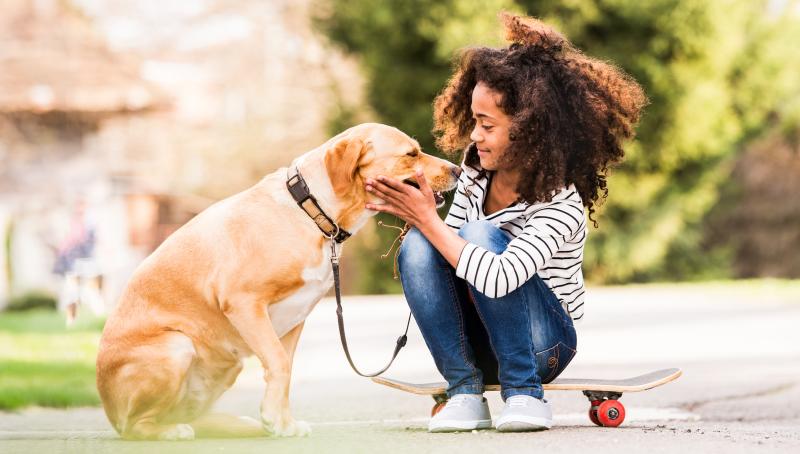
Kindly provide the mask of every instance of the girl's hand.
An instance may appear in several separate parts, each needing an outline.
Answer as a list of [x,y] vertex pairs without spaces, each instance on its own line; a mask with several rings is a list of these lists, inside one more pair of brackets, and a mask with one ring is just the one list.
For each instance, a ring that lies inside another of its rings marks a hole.
[[422,230],[432,222],[440,220],[436,210],[436,204],[433,192],[426,180],[422,170],[418,169],[416,173],[416,179],[419,189],[390,177],[378,176],[376,180],[369,177],[366,181],[366,191],[384,201],[384,204],[367,204],[366,209],[393,214],[412,226]]

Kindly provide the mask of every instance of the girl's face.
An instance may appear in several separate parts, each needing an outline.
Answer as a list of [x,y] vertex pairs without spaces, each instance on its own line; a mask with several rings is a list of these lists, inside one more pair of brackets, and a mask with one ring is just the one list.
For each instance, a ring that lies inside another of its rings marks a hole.
[[502,98],[502,94],[490,88],[482,82],[478,82],[473,90],[471,108],[475,126],[469,138],[477,145],[481,168],[488,170],[511,170],[503,157],[510,142],[509,135],[509,129],[511,125],[511,118],[498,107]]

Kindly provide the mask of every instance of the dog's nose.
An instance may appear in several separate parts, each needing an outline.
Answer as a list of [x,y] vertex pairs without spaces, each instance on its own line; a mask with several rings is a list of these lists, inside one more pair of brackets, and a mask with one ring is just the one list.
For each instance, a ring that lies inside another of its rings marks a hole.
[[462,171],[461,167],[457,166],[453,166],[451,169],[451,173],[457,178],[459,177]]

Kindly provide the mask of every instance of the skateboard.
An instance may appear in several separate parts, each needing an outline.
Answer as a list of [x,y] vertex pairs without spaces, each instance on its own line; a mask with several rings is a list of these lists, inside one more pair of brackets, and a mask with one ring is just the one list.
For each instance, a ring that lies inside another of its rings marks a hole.
[[[678,367],[651,372],[643,375],[622,379],[603,379],[559,378],[542,386],[546,390],[567,390],[582,391],[591,404],[588,414],[591,421],[598,426],[607,427],[617,427],[623,423],[625,416],[625,408],[619,400],[624,392],[638,392],[654,388],[670,382],[681,376],[682,372]],[[376,383],[403,391],[421,395],[431,395],[436,402],[431,411],[431,416],[435,415],[447,402],[446,390],[447,386],[446,382],[424,383],[411,383],[384,377],[379,376],[371,378]],[[485,385],[485,391],[500,391],[500,385]]]

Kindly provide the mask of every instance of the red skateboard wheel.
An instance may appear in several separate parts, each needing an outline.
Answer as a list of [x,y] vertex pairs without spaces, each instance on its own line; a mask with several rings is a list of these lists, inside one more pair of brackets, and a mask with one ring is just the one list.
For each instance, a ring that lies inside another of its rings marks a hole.
[[624,421],[625,415],[625,410],[623,404],[616,400],[606,400],[600,404],[597,410],[597,418],[600,424],[605,427],[618,427]]
[[594,424],[598,426],[602,426],[598,419],[598,411],[599,405],[603,402],[598,400],[594,400],[596,401],[591,401],[591,406],[588,412],[589,418]]

